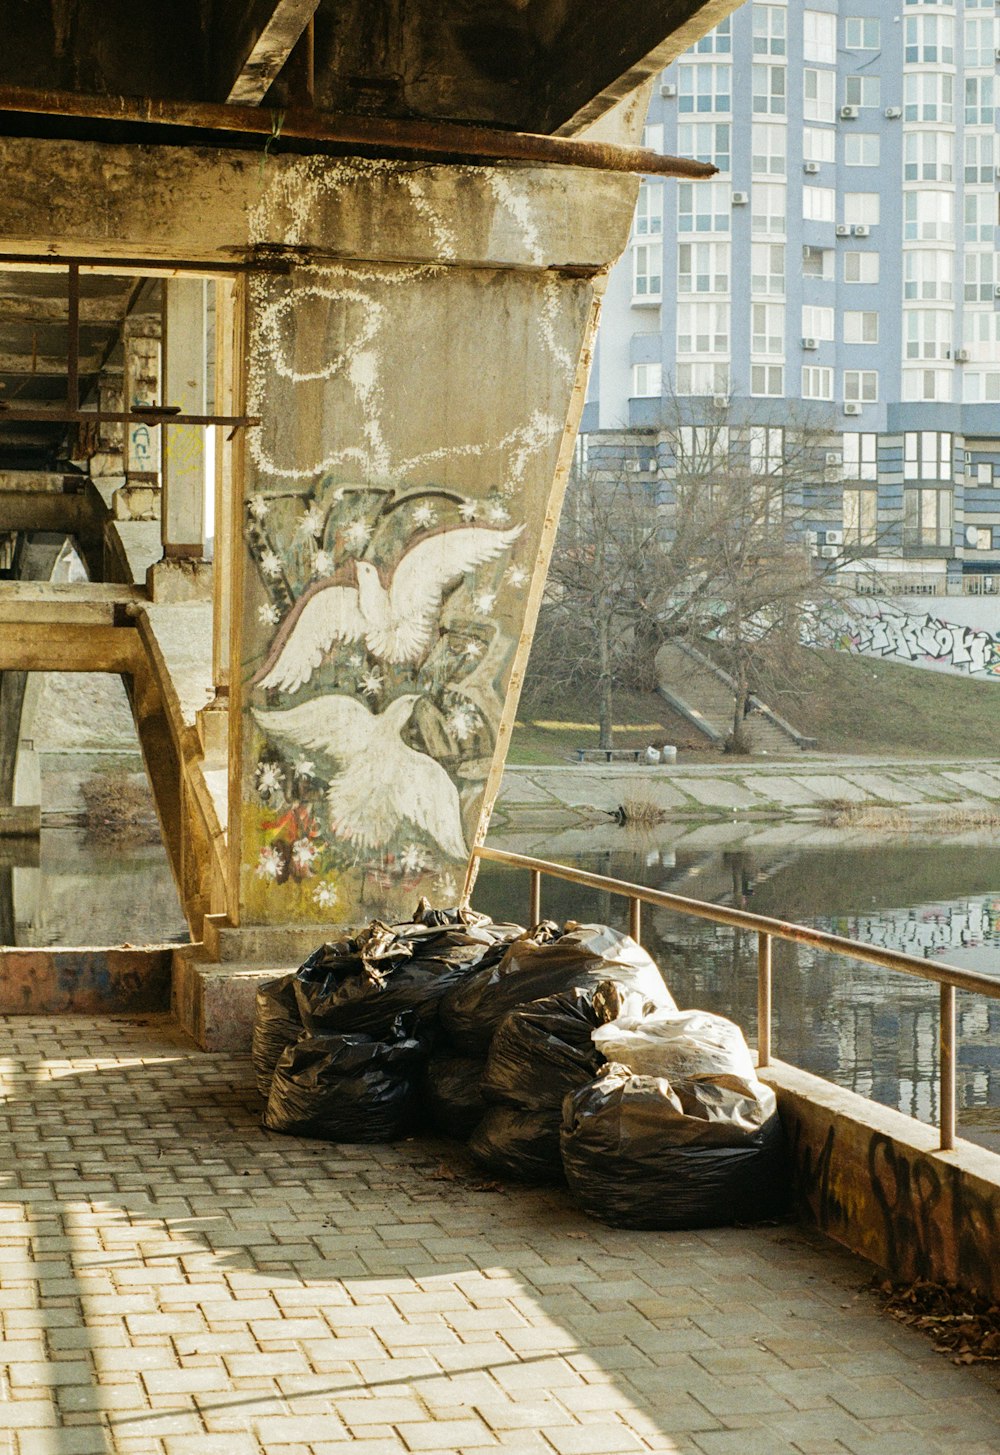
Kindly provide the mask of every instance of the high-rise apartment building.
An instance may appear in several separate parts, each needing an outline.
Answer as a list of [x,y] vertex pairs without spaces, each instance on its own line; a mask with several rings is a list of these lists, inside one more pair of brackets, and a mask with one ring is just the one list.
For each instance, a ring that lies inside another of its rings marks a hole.
[[843,0],[839,7],[808,8],[780,3],[748,3],[699,42],[660,76],[649,111],[645,142],[656,149],[713,162],[719,175],[706,182],[643,181],[628,251],[610,280],[581,439],[583,448],[625,447],[632,464],[669,495],[675,421],[718,423],[728,410],[747,423],[779,429],[803,415],[827,433],[816,491],[815,548],[842,549],[898,590],[1000,590],[1000,258],[998,225],[1000,14],[996,0],[920,3],[910,0]]

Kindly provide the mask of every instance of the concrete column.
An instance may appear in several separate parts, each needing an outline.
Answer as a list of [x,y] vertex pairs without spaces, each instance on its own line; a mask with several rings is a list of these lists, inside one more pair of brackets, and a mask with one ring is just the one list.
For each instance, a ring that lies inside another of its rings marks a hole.
[[[91,458],[89,468],[92,477],[119,477],[125,474],[124,445],[124,426],[119,422],[105,422],[98,426],[98,450]],[[105,370],[98,380],[99,406],[102,413],[120,413],[124,411],[125,390],[123,373],[120,367],[117,371]]]
[[[134,422],[125,429],[125,485],[114,493],[113,507],[116,518],[150,520],[159,518],[161,445],[160,428]],[[123,336],[124,366],[124,398],[130,409],[138,404],[160,404],[161,358],[161,322],[158,316],[150,314],[133,314],[126,320]]]
[[[438,215],[432,198],[412,182],[393,214],[393,245],[403,257],[429,232],[448,264],[425,267],[378,260],[295,267],[289,275],[252,274],[247,285],[248,412],[263,421],[246,432],[241,538],[237,544],[230,733],[231,918],[246,927],[327,925],[406,916],[422,893],[441,905],[461,897],[471,846],[485,834],[507,747],[583,403],[604,268],[574,268],[573,238],[546,235],[554,214],[533,202],[536,173],[503,174],[462,173],[456,210]],[[608,261],[624,244],[633,183],[619,179],[617,204],[603,213]],[[594,217],[608,198],[607,178],[572,180],[572,214]],[[499,238],[522,263],[491,263]]]
[[[215,444],[215,527],[213,573],[213,679],[217,692],[229,692],[233,541],[239,536],[239,523],[234,518],[234,452],[228,429],[217,428]],[[236,416],[242,412],[244,389],[242,326],[243,319],[242,284],[224,278],[216,281],[215,320],[215,395],[217,412]]]

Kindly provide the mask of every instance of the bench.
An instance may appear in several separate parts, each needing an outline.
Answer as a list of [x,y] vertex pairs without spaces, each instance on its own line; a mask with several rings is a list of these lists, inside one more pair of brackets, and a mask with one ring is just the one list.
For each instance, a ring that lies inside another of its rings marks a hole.
[[575,749],[577,762],[609,762],[618,761],[639,762],[645,760],[645,748],[614,748],[610,749],[600,748],[579,748]]

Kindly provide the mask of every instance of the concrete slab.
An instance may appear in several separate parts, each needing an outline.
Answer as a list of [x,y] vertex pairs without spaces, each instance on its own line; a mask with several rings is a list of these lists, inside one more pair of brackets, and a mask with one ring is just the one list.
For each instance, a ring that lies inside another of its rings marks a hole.
[[960,771],[948,770],[939,775],[949,782],[955,784],[967,793],[988,799],[1000,799],[1000,782],[992,774],[974,770]]
[[696,779],[677,777],[674,784],[699,803],[714,808],[758,808],[767,806],[767,800],[762,793],[755,793],[736,780],[721,777]]
[[781,806],[786,808],[811,807],[817,802],[822,800],[825,795],[805,780],[779,774],[755,775],[749,780],[743,779],[744,784],[762,798],[769,798]]
[[811,775],[807,778],[795,779],[806,789],[816,794],[817,798],[825,800],[844,799],[854,802],[867,801],[871,796],[867,791],[857,786],[847,778],[836,774],[827,775]]
[[[899,780],[886,774],[846,771],[844,776],[870,796],[882,799],[889,803],[900,804],[911,804],[925,802],[927,796],[919,786],[919,774],[909,774]],[[1000,795],[1000,782],[996,788]]]

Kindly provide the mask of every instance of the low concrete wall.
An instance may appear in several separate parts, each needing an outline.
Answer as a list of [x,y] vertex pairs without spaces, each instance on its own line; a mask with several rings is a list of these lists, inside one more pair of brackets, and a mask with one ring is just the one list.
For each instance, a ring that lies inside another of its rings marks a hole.
[[140,948],[0,948],[0,1014],[48,1015],[53,1014],[106,1014],[157,1011],[169,1009],[171,945]]
[[937,1130],[783,1063],[774,1063],[761,1075],[775,1090],[792,1153],[800,1210],[826,1234],[881,1267],[894,1282],[928,1279],[956,1283],[994,1299],[1000,1297],[1000,1264],[996,1257],[1000,1227],[1000,1156],[963,1141],[951,1152],[937,1151]]

